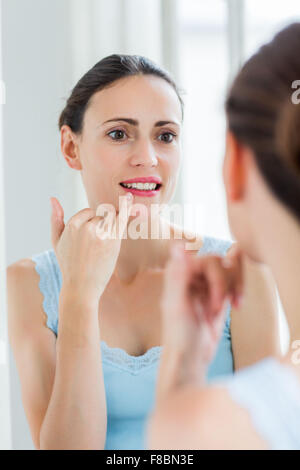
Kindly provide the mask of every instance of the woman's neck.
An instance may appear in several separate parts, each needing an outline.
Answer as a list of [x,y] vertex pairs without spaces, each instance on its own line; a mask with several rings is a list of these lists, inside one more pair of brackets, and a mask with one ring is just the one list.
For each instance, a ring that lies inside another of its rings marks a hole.
[[[139,273],[152,269],[162,269],[165,265],[168,257],[169,249],[169,242],[172,237],[172,230],[170,230],[170,237],[165,239],[161,238],[162,237],[156,238],[151,237],[151,227],[149,222],[147,229],[143,231],[143,238],[133,239],[128,235],[128,239],[123,239],[121,243],[121,247],[114,274],[117,279],[125,283],[131,283]],[[162,219],[158,219],[157,221],[160,232],[165,225]]]
[[[281,207],[277,208],[275,212],[269,215],[268,221],[265,221],[265,229],[261,231],[261,235],[264,231],[263,237],[261,237],[262,255],[265,262],[271,269],[276,282],[280,297],[290,329],[290,337],[291,341],[300,340],[300,225],[293,216]],[[272,223],[268,222],[272,219]]]

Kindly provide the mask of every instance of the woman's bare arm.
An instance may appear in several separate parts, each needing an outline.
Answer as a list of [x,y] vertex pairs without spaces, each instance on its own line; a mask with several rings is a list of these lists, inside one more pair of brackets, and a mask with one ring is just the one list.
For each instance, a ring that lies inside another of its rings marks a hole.
[[52,390],[55,372],[56,357],[55,342],[55,335],[46,325],[47,318],[42,307],[43,297],[38,288],[39,277],[35,271],[33,260],[23,259],[7,267],[8,330],[9,338],[17,368],[21,385],[22,401],[29,425],[32,438],[35,448],[39,449],[40,445],[39,438],[40,430],[49,402]]
[[36,449],[104,449],[106,433],[106,410],[105,393],[102,373],[98,315],[98,306],[81,301],[66,289],[61,291],[59,310],[59,336],[57,340],[54,334],[46,325],[46,316],[42,308],[43,297],[38,288],[39,277],[34,268],[34,261],[27,259],[13,264],[7,268],[8,310],[8,320],[9,336],[21,382],[22,398],[32,437]]

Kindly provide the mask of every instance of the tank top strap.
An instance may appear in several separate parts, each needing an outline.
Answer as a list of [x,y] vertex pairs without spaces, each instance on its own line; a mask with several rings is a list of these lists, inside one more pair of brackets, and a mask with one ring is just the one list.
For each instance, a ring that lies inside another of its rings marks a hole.
[[35,269],[39,276],[39,289],[43,296],[43,309],[47,317],[47,325],[55,334],[57,337],[58,327],[58,310],[59,294],[62,282],[61,275],[56,257],[53,249],[33,255],[31,258],[35,263]]

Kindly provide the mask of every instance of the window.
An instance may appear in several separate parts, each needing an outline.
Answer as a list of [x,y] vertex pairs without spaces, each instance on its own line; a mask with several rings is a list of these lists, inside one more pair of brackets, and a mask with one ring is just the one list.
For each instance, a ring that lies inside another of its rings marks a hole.
[[249,57],[252,54],[263,44],[271,39],[276,33],[289,24],[293,22],[300,21],[300,4],[299,0],[286,0],[283,2],[276,2],[269,0],[262,1],[260,0],[246,0],[245,5],[245,58]]
[[212,235],[225,238],[230,237],[227,222],[222,176],[222,165],[224,153],[225,121],[224,108],[223,104],[228,80],[228,57],[226,27],[227,16],[226,3],[222,0],[212,0],[203,3],[196,0],[179,0],[178,9],[180,33],[179,44],[179,80],[186,92],[184,96],[185,104],[185,116],[183,141],[183,171],[182,186],[183,203],[197,206],[194,211],[188,215],[185,221],[186,226],[202,234]]

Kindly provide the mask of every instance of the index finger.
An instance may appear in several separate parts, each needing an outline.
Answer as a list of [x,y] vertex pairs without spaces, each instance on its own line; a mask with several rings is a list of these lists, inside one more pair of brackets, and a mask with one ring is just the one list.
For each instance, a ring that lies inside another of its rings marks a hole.
[[96,214],[94,210],[90,208],[84,208],[72,216],[69,220],[67,224],[75,227],[78,228],[84,223],[92,219],[95,215]]

